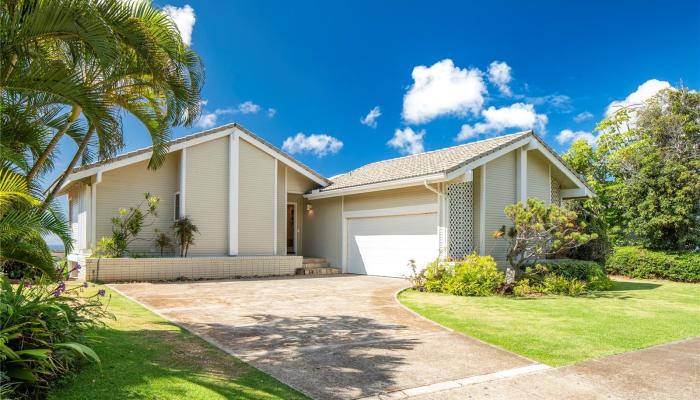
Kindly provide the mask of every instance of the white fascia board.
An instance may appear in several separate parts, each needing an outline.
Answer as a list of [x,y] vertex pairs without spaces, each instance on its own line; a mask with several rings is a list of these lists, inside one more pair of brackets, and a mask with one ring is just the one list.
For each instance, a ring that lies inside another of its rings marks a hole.
[[521,147],[529,144],[532,140],[532,138],[528,136],[509,145],[495,152],[479,158],[452,171],[447,173],[447,180],[450,181],[464,174],[473,169],[485,164],[490,161],[502,156]]
[[583,188],[569,189],[560,189],[562,199],[580,198],[589,197],[593,197],[591,191],[584,187]]
[[309,200],[320,199],[355,194],[400,188],[420,185],[424,185],[424,183],[431,183],[440,182],[445,180],[445,173],[439,173],[430,175],[403,179],[399,180],[378,183],[333,190],[326,192],[315,190],[309,194],[305,194],[304,197]]
[[[95,166],[69,175],[68,179],[77,180],[96,174],[98,170],[103,172],[119,168],[150,159],[153,151],[148,151],[143,153],[112,162]],[[233,128],[208,135],[171,145],[168,149],[168,154],[186,148],[230,135]]]
[[328,183],[300,166],[291,159],[272,149],[267,145],[261,142],[240,129],[235,128],[241,138],[271,156],[280,161],[311,180],[322,186],[327,186]]

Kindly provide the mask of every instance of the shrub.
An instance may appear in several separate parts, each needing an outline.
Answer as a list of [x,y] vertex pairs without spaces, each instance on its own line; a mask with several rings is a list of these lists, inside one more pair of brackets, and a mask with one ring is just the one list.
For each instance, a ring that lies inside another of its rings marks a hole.
[[608,258],[605,265],[606,271],[611,274],[627,276],[632,278],[655,279],[665,279],[684,282],[700,282],[700,253],[694,252],[675,252],[655,251],[632,246],[616,248]]
[[76,367],[82,359],[100,362],[97,356],[85,343],[85,333],[101,324],[102,318],[110,316],[99,298],[104,292],[103,290],[92,296],[81,295],[82,287],[67,289],[64,282],[49,285],[45,279],[34,286],[23,281],[14,288],[6,277],[1,277],[0,284],[0,398],[43,398],[47,389],[58,380],[62,379]]
[[452,276],[453,268],[446,263],[436,260],[429,264],[423,271],[423,275],[425,279],[425,290],[429,292],[442,292],[446,281]]
[[541,286],[541,292],[545,294],[550,294],[576,296],[586,292],[586,284],[578,279],[565,277],[560,275],[552,274],[548,274],[543,280]]
[[575,260],[551,260],[535,264],[527,268],[523,279],[519,280],[513,288],[513,294],[517,296],[526,296],[534,294],[551,294],[576,296],[592,290],[610,290],[614,284],[606,275],[601,265],[591,261]]
[[488,296],[494,294],[503,283],[505,278],[504,273],[498,271],[495,260],[490,256],[480,256],[473,253],[461,261],[455,264],[452,273],[447,278],[443,277],[442,291],[448,293],[461,296]]

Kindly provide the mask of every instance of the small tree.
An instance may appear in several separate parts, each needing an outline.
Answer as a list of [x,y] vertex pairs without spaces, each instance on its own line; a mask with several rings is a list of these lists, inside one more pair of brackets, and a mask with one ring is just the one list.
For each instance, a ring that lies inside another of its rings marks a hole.
[[189,218],[185,216],[179,219],[173,224],[173,228],[175,232],[175,235],[180,247],[180,257],[187,257],[187,253],[190,246],[195,242],[194,238],[194,234],[198,233],[198,229],[192,222]]
[[527,264],[538,259],[556,255],[584,244],[598,236],[594,233],[590,234],[583,233],[585,223],[578,224],[576,213],[553,204],[547,207],[543,201],[529,198],[526,206],[519,202],[519,203],[506,207],[504,211],[507,217],[513,222],[513,226],[508,229],[504,226],[500,230],[495,232],[493,236],[505,238],[509,241],[508,251],[506,257],[509,265],[506,271],[506,286],[511,286]]
[[158,232],[158,234],[154,240],[154,242],[159,249],[160,251],[160,255],[162,258],[164,250],[164,249],[168,248],[168,249],[172,248],[172,239],[166,233],[162,232]]
[[157,216],[157,210],[160,199],[155,196],[151,196],[150,193],[144,193],[144,199],[135,207],[130,207],[129,209],[121,208],[117,217],[113,217],[111,221],[113,226],[112,229],[113,234],[112,238],[114,243],[115,257],[122,257],[126,251],[130,243],[132,243],[145,226],[150,226],[153,222],[146,224],[144,223],[148,218]]

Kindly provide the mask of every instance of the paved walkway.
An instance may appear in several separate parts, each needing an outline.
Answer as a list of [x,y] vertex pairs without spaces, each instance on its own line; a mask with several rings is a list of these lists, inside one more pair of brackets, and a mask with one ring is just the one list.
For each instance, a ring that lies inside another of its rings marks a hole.
[[700,338],[693,339],[555,369],[540,364],[438,326],[409,312],[395,301],[394,294],[407,283],[399,279],[363,276],[339,276],[335,277],[274,279],[158,284],[142,283],[111,285],[116,289],[236,356],[316,399],[397,398],[436,399],[700,399]]
[[[435,325],[407,311],[395,301],[394,294],[406,285],[405,280],[367,276],[338,276],[334,277],[273,279],[159,284],[121,284],[112,286],[173,321],[182,325],[247,362],[316,399],[352,399],[416,388],[511,370],[515,373],[527,373],[531,370],[518,368],[539,366],[527,359]],[[419,389],[414,394],[431,392]]]

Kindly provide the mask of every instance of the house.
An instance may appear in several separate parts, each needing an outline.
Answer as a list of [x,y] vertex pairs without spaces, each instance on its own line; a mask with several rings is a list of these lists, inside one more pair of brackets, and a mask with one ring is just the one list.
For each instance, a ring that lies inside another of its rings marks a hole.
[[[181,216],[189,216],[200,230],[186,260],[149,258],[137,265],[140,269],[157,268],[161,271],[186,270],[208,263],[218,268],[198,277],[214,277],[291,273],[300,266],[302,256],[323,258],[346,273],[398,276],[408,275],[407,262],[412,258],[420,267],[440,256],[459,258],[473,251],[492,255],[502,264],[506,245],[490,234],[508,222],[502,210],[507,206],[532,196],[548,202],[560,203],[562,199],[591,196],[592,191],[563,160],[531,130],[429,152],[371,163],[329,180],[238,124],[229,124],[172,141],[164,165],[156,171],[147,170],[150,148],[133,151],[111,159],[75,168],[60,191],[69,198],[69,217],[76,247],[68,259],[74,263],[89,263],[89,255],[100,237],[111,235],[111,219],[120,209],[136,205],[146,191],[160,198],[158,215],[131,246],[130,252],[156,256],[158,252],[153,240],[157,232],[172,232],[172,222]],[[126,271],[127,259],[114,259],[108,263]],[[140,274],[132,270],[128,279],[140,279]],[[238,272],[229,272],[234,263]]]

